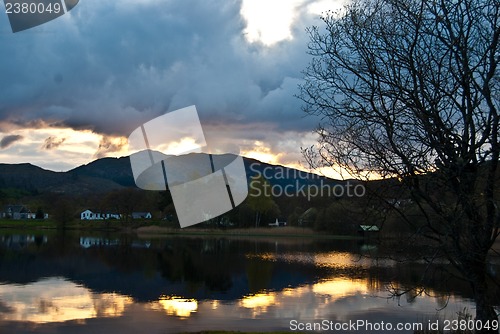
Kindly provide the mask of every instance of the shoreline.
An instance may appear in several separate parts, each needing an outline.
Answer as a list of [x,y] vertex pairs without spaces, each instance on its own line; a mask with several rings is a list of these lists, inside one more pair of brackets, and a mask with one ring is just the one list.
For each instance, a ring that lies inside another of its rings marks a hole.
[[297,238],[318,238],[344,240],[349,240],[364,239],[357,236],[345,236],[325,234],[321,234],[310,228],[290,227],[282,227],[268,228],[264,227],[241,229],[243,228],[231,229],[214,229],[192,228],[183,229],[175,228],[163,227],[155,225],[145,226],[134,229],[134,232],[140,237],[148,237],[172,235],[199,236],[217,236],[240,237],[264,237]]
[[[124,226],[115,222],[107,226],[93,223],[87,225],[80,222],[75,223],[70,223],[62,230],[70,232],[105,232],[134,234],[141,238],[146,237],[160,237],[177,235],[182,236],[246,237],[279,237],[288,238],[309,238],[313,239],[317,238],[345,240],[362,239],[362,237],[356,236],[347,236],[327,234],[315,231],[311,228],[293,227],[288,226],[284,227],[230,228],[223,229],[219,228],[202,228],[192,227],[186,228],[172,227],[168,227],[152,224],[143,224],[139,223],[131,226]],[[26,221],[0,220],[0,232],[15,232],[34,231],[41,232],[48,231],[52,232],[61,231],[55,222],[49,221]]]
[[[309,228],[287,226],[285,227],[231,228],[219,229],[221,228],[203,228],[191,227],[187,228],[171,227],[156,225],[152,222],[139,222],[131,226],[124,226],[118,222],[114,222],[106,226],[93,222],[89,225],[78,222],[69,223],[64,230],[70,232],[81,232],[116,233],[133,234],[140,238],[159,238],[167,236],[195,236],[218,237],[279,238],[302,239],[356,240],[377,240],[382,241],[399,240],[401,237],[391,236],[383,236],[372,238],[367,238],[357,235],[337,235],[319,232]],[[35,231],[38,233],[61,231],[53,221],[28,221],[0,220],[0,233],[25,233],[25,231]],[[491,248],[493,257],[500,257],[500,236]]]

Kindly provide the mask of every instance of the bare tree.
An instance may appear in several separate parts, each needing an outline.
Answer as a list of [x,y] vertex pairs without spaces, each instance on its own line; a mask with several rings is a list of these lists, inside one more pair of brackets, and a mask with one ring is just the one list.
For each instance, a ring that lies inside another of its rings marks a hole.
[[419,228],[420,235],[427,237],[429,245],[436,246],[435,258],[444,257],[471,283],[477,307],[476,318],[484,321],[498,318],[494,307],[499,298],[490,294],[492,285],[498,285],[498,279],[488,269],[488,256],[499,234],[499,194],[495,190],[498,184],[500,79],[499,72],[500,0],[354,0],[341,11],[326,13],[322,18],[325,26],[309,28],[310,39],[309,52],[314,57],[305,72],[305,83],[299,87],[306,113],[321,116],[318,145],[303,151],[311,164],[339,168],[359,178],[375,175],[384,178],[397,178],[408,191],[426,220]]

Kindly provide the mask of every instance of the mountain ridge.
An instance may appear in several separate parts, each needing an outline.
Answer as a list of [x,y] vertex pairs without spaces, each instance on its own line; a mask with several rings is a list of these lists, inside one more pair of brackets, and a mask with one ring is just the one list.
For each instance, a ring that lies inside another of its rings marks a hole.
[[[94,192],[102,193],[125,188],[136,188],[130,164],[130,155],[121,157],[106,157],[95,160],[64,172],[59,172],[48,170],[30,163],[24,163],[10,164],[0,163],[0,188],[15,188],[34,193],[43,193],[47,192],[64,193],[76,192],[81,194]],[[276,176],[267,179],[271,185],[286,185],[297,186],[315,184],[339,184],[345,182],[284,166],[265,163],[255,159],[243,157],[248,180],[258,174],[266,176]],[[195,164],[198,155],[202,153],[195,153],[192,157]]]

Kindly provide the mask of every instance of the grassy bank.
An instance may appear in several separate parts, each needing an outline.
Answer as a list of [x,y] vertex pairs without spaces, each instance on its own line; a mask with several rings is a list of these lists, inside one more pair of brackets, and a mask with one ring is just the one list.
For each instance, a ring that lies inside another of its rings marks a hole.
[[[134,229],[139,227],[152,225],[150,221],[141,221],[125,222],[118,220],[108,220],[104,221],[96,220],[84,221],[77,219],[65,224],[65,229],[72,230],[125,230],[123,231]],[[61,226],[55,221],[50,219],[42,220],[36,220],[32,219],[26,220],[0,219],[0,229],[16,229],[20,230],[27,229],[31,230],[42,229],[56,229]]]
[[20,220],[4,219],[0,219],[0,231],[12,233],[21,233],[26,230],[33,231],[38,231],[42,234],[44,230],[54,230],[57,228],[57,224],[53,221],[49,220]]
[[[87,221],[75,220],[65,225],[65,229],[70,230],[95,231],[108,230],[133,233],[143,236],[170,235],[176,234],[183,235],[225,235],[248,236],[273,236],[296,237],[322,237],[326,236],[317,232],[309,228],[289,227],[277,227],[273,228],[269,227],[239,229],[221,229],[199,228],[196,227],[183,229],[174,227],[167,227],[159,222],[145,221],[137,221],[125,222],[117,220],[97,221]],[[54,230],[58,228],[58,223],[52,220],[22,220],[0,219],[0,230],[14,230],[18,231],[29,230]]]
[[268,236],[277,237],[291,237],[322,238],[345,239],[353,239],[353,236],[336,236],[317,232],[309,228],[290,227],[260,228],[249,228],[243,229],[239,228],[233,229],[216,229],[188,228],[184,229],[164,227],[152,225],[137,228],[135,231],[139,236],[148,237],[166,235],[190,235],[233,236],[264,237]]

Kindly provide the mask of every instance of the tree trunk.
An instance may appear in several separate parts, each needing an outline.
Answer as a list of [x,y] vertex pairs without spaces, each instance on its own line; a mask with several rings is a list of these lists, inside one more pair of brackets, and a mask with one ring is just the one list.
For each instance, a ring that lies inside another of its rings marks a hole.
[[476,305],[476,320],[480,320],[483,325],[489,324],[490,329],[485,329],[477,330],[476,333],[493,333],[497,334],[499,333],[498,329],[495,330],[491,328],[495,323],[493,321],[498,319],[496,312],[491,299],[491,294],[488,288],[486,273],[486,269],[476,272],[474,278],[471,284],[473,289],[475,303]]
[[256,228],[259,227],[260,223],[260,212],[257,211],[256,214],[255,226]]

